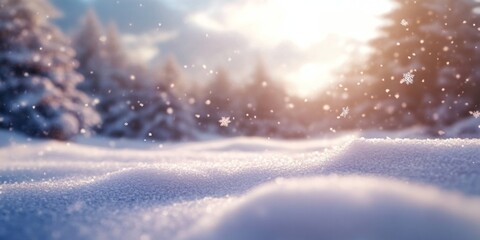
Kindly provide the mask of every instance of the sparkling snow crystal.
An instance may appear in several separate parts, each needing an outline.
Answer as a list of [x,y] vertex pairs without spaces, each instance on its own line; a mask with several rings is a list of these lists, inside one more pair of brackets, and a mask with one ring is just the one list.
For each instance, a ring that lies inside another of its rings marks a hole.
[[403,74],[403,77],[400,82],[402,84],[404,83],[408,85],[411,84],[413,84],[413,79],[415,75],[414,75],[410,72],[408,72]]
[[470,111],[470,113],[473,117],[477,119],[480,118],[480,111],[476,110],[477,111]]
[[227,127],[228,127],[228,126],[231,122],[230,117],[223,117],[219,120],[220,126]]
[[342,110],[341,114],[336,118],[339,118],[341,117],[346,118],[349,113],[349,107],[347,106],[348,107],[343,107]]
[[405,27],[409,25],[408,21],[404,19],[402,19],[400,24],[403,26],[405,26]]

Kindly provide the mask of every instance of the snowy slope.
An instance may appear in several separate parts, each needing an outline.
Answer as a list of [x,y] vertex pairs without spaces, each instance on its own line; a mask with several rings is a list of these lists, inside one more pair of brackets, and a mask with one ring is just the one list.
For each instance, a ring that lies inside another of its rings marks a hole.
[[99,139],[80,139],[75,143],[31,140],[0,131],[0,239],[240,239],[480,239],[480,140],[433,140],[367,139],[348,137],[331,140],[319,140],[291,142],[244,138],[196,143],[170,144],[163,145]]

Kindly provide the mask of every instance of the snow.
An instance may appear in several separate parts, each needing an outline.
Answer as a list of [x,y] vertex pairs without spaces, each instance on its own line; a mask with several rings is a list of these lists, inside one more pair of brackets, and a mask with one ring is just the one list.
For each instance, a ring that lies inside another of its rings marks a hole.
[[444,192],[425,186],[412,186],[402,183],[382,179],[359,177],[338,177],[334,176],[308,179],[279,180],[256,189],[221,213],[220,216],[209,218],[187,235],[186,239],[260,239],[309,239],[478,239],[480,232],[480,205],[478,200],[472,201],[461,196]]
[[477,119],[480,118],[480,111],[476,110],[478,111],[474,111],[470,112],[473,117]]
[[471,118],[464,119],[449,127],[445,130],[447,136],[450,137],[474,138],[478,138],[480,135],[480,121],[474,117],[469,117]]
[[341,117],[346,118],[349,113],[349,107],[343,107],[342,110],[341,114],[336,118],[339,118]]
[[400,82],[401,84],[405,83],[406,85],[413,84],[413,79],[415,75],[414,75],[410,72],[408,72],[403,74],[403,77]]
[[228,127],[228,126],[231,122],[230,117],[223,117],[219,120],[220,126],[224,127]]
[[0,239],[293,239],[480,239],[480,140],[456,139],[439,140],[367,139],[351,136],[335,139],[322,139],[298,141],[284,141],[255,138],[240,138],[192,143],[171,143],[163,145],[93,138],[81,138],[69,143],[64,142],[32,140],[9,132],[0,132]]

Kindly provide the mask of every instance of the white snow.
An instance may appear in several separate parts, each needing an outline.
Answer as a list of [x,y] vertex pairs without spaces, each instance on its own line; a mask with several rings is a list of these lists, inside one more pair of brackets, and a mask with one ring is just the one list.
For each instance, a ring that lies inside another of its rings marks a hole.
[[405,83],[406,85],[413,84],[413,79],[415,75],[414,75],[410,72],[408,72],[403,74],[403,77],[400,82],[401,84]]
[[334,239],[478,239],[480,235],[480,201],[445,192],[426,186],[411,186],[407,184],[383,179],[360,177],[332,177],[286,180],[279,180],[258,188],[224,210],[219,215],[207,218],[186,235],[186,239]]
[[453,139],[443,140],[367,139],[352,136],[332,140],[280,141],[247,138],[176,144],[134,143],[101,139],[77,139],[75,143],[33,140],[6,132],[0,132],[0,239],[425,239],[480,239],[480,140]]

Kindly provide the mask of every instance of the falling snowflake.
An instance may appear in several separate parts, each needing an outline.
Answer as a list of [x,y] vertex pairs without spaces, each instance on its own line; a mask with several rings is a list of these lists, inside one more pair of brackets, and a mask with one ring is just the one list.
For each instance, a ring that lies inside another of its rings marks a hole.
[[477,111],[470,111],[470,113],[473,117],[477,119],[480,118],[480,111],[476,110]]
[[220,126],[224,127],[228,127],[228,126],[231,122],[230,117],[223,117],[219,120]]
[[341,117],[346,118],[349,113],[349,107],[343,107],[342,110],[341,114],[336,118],[339,118]]
[[400,82],[402,84],[404,83],[408,85],[411,84],[413,84],[413,79],[415,75],[414,75],[410,72],[408,72],[403,74],[403,77]]
[[404,19],[402,19],[400,23],[401,25],[405,27],[409,25],[408,21]]

